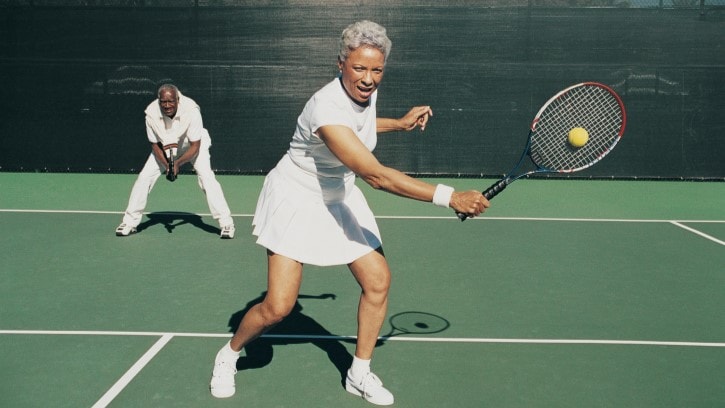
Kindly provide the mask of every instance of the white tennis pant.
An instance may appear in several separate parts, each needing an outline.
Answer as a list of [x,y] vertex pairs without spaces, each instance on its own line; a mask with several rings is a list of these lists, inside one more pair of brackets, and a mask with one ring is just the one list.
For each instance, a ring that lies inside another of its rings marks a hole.
[[[205,194],[212,217],[218,221],[220,227],[233,224],[231,213],[223,193],[221,186],[217,180],[211,166],[209,148],[202,145],[196,158],[191,161],[198,177],[199,186]],[[159,177],[165,173],[165,164],[160,163],[156,160],[155,155],[151,153],[132,188],[127,208],[123,218],[123,223],[136,228],[140,223],[147,204],[148,196]]]

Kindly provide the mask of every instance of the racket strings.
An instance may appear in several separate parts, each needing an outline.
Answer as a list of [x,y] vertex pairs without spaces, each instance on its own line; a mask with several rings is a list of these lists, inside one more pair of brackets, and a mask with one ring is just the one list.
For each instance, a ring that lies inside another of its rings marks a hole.
[[[619,102],[607,89],[594,85],[583,85],[572,89],[550,102],[540,113],[532,135],[530,154],[533,161],[540,167],[561,172],[577,171],[593,165],[615,146],[620,137],[623,124],[623,113]],[[577,127],[585,128],[590,138],[584,146],[576,148],[568,144],[568,134],[571,129]]]

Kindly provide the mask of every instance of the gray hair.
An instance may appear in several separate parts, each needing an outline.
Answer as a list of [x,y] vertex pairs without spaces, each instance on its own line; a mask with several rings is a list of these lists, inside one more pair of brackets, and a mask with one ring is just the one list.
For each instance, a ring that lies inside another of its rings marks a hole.
[[162,84],[159,88],[157,94],[157,96],[161,97],[160,96],[163,91],[173,91],[177,96],[177,100],[180,94],[179,90],[175,85],[168,83],[165,84]]
[[383,26],[371,21],[363,20],[349,25],[342,33],[340,41],[340,50],[338,56],[339,60],[344,62],[351,52],[362,46],[368,46],[377,49],[383,53],[385,62],[386,62],[392,46],[391,40],[387,37],[386,30]]

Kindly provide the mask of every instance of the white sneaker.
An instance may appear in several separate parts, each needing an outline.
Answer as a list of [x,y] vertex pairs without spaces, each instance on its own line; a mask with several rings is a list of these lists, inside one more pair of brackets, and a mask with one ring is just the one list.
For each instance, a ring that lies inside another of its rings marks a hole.
[[387,389],[383,387],[382,381],[373,373],[369,372],[359,381],[352,378],[350,369],[348,371],[346,381],[346,390],[355,395],[360,396],[365,400],[376,405],[392,405],[394,402],[394,396]]
[[229,398],[235,394],[235,387],[236,361],[227,361],[222,358],[222,351],[219,351],[215,359],[215,364],[213,369],[212,376],[210,383],[210,390],[212,395],[217,398]]
[[235,229],[234,225],[230,224],[225,226],[221,228],[220,238],[225,239],[231,239],[234,237]]
[[124,223],[122,223],[116,228],[115,232],[116,236],[127,236],[133,233],[137,232],[136,228]]

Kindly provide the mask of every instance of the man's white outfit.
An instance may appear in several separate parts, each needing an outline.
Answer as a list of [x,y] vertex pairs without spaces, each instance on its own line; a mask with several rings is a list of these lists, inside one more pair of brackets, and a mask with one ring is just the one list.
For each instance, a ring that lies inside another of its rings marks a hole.
[[[233,220],[221,187],[211,167],[209,149],[211,145],[211,140],[208,131],[204,128],[199,106],[190,98],[178,92],[179,100],[177,112],[173,119],[164,115],[160,108],[158,99],[149,104],[145,111],[147,136],[150,143],[159,143],[163,145],[178,144],[178,156],[182,155],[190,146],[190,142],[201,141],[200,149],[197,155],[191,162],[198,177],[199,186],[205,194],[212,217],[217,220],[224,236],[225,227],[231,227],[233,235]],[[158,179],[166,171],[166,164],[158,161],[152,151],[149,156],[132,189],[122,223],[134,231],[141,221],[149,194]]]

